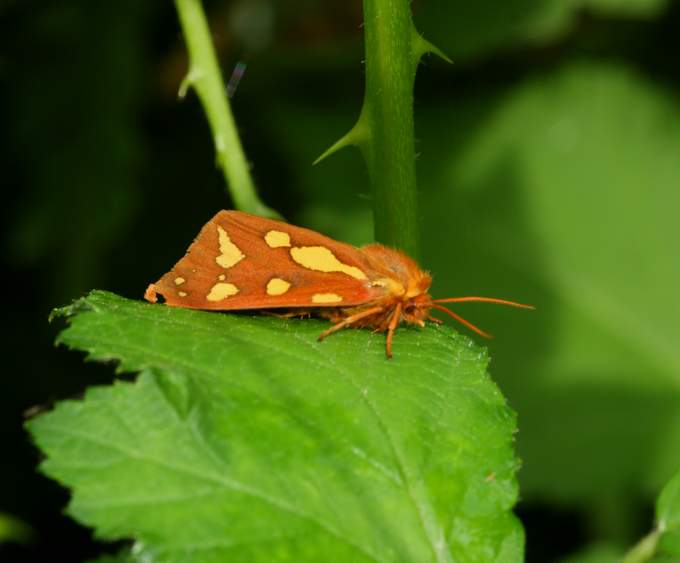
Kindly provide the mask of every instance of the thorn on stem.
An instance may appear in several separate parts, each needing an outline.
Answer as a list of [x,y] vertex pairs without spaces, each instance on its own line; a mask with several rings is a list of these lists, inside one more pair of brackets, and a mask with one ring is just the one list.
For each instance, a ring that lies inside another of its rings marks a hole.
[[202,74],[198,68],[191,67],[188,72],[181,82],[178,91],[178,99],[183,100],[186,96],[190,87],[192,87],[201,76]]

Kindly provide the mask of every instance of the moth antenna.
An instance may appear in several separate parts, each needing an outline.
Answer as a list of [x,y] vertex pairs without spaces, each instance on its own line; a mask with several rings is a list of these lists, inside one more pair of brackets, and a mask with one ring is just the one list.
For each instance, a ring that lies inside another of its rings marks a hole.
[[453,318],[462,324],[475,332],[481,336],[485,338],[491,339],[493,337],[491,335],[483,331],[471,323],[455,313],[433,301],[432,307],[440,311],[445,313]]
[[482,302],[499,304],[512,306],[514,307],[534,310],[536,308],[532,305],[524,304],[507,300],[495,298],[471,296],[469,297],[461,297],[438,299],[431,301],[434,303],[450,303],[473,302]]

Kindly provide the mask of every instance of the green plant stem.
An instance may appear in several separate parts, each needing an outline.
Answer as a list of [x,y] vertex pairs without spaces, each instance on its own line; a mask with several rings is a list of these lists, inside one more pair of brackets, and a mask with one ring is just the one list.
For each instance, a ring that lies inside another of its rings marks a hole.
[[352,129],[321,155],[315,163],[346,146],[355,145],[361,149],[368,168],[372,186],[375,232],[376,241],[400,248],[417,259],[419,248],[419,221],[415,165],[413,107],[413,89],[417,67],[421,56],[430,51],[451,62],[442,52],[419,35],[412,22],[408,0],[364,0],[366,86],[363,106],[358,120]]
[[264,216],[277,217],[278,214],[263,204],[258,197],[230,107],[214,49],[207,20],[200,0],[174,0],[189,54],[189,69],[180,89],[180,97],[184,96],[189,87],[194,88],[204,108],[212,132],[218,163],[224,174],[228,191],[236,208],[240,210]]
[[412,45],[413,27],[408,0],[364,0],[366,87],[364,104],[360,120],[366,120],[370,136],[367,143],[360,144],[367,162],[373,190],[373,204],[376,240],[385,244],[400,248],[414,257],[418,255],[419,237],[414,141],[413,102],[413,89],[416,67]]

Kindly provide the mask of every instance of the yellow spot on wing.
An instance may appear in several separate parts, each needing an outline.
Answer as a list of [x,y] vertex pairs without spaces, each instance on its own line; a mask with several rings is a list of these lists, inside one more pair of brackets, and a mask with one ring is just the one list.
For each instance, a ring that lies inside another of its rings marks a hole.
[[220,281],[224,281],[225,280],[225,276],[224,274],[220,274],[218,277],[218,278]]
[[290,252],[293,260],[307,269],[324,272],[340,272],[345,273],[356,279],[363,280],[368,279],[362,270],[354,266],[350,266],[339,261],[329,248],[321,246],[309,246],[307,247],[293,247]]
[[176,277],[174,280],[175,285],[179,285],[178,286],[184,283],[185,283],[186,280],[182,277]]
[[220,301],[226,298],[234,295],[238,293],[239,289],[234,285],[230,283],[217,283],[211,288],[210,292],[206,295],[206,299],[213,302]]
[[288,282],[279,278],[271,278],[268,283],[266,289],[267,294],[272,296],[276,296],[285,294],[292,285]]
[[226,269],[232,267],[244,258],[246,257],[241,251],[230,239],[226,231],[221,227],[217,225],[220,255],[215,258],[216,263],[220,266]]
[[265,237],[265,241],[269,247],[273,248],[284,247],[289,247],[291,246],[289,234],[285,232],[273,230],[271,230],[266,233]]
[[183,291],[179,291],[178,294],[181,297],[186,297],[187,295],[187,293]]
[[320,304],[325,303],[335,303],[342,302],[343,298],[341,296],[334,293],[317,293],[312,296],[312,302]]

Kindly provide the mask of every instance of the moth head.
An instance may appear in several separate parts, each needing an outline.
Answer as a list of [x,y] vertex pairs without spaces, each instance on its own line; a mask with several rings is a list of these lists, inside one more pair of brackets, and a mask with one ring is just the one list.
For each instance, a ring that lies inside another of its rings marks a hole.
[[415,324],[420,326],[424,326],[426,320],[429,316],[429,312],[432,306],[431,297],[427,292],[425,292],[405,300],[402,307],[402,317],[405,322],[411,324]]

